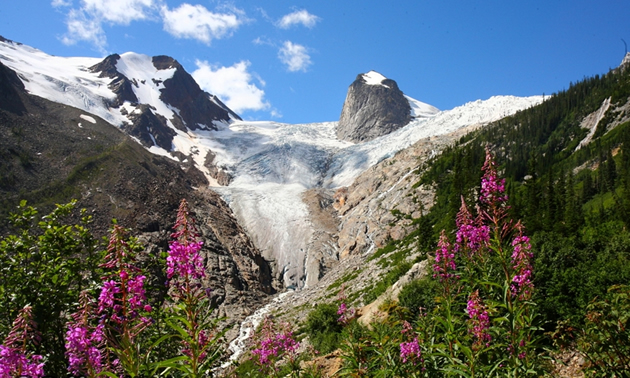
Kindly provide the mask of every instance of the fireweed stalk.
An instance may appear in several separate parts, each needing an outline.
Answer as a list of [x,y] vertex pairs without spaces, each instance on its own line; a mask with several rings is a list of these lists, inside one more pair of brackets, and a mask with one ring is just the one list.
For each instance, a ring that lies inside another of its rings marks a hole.
[[[119,225],[113,225],[104,262],[100,266],[106,272],[102,279],[102,283],[95,310],[86,298],[82,298],[82,308],[72,316],[72,321],[67,323],[68,330],[66,334],[66,354],[69,360],[69,371],[76,375],[85,374],[89,376],[96,376],[100,374],[112,375],[113,372],[131,377],[139,377],[144,366],[144,359],[138,337],[153,321],[147,315],[153,310],[146,302],[144,283],[146,278],[135,265],[135,245],[128,241],[127,231]],[[110,364],[109,352],[113,354],[114,359]]]
[[[497,167],[492,155],[487,147],[476,217],[471,213],[463,198],[461,207],[456,219],[455,241],[452,245],[444,230],[440,237],[433,267],[433,276],[439,283],[442,297],[432,316],[435,334],[426,340],[437,337],[438,343],[427,347],[436,354],[424,356],[433,358],[437,366],[450,366],[470,376],[489,374],[478,361],[492,362],[487,367],[500,360],[513,376],[532,374],[536,334],[539,329],[534,325],[535,309],[531,299],[534,291],[531,246],[521,223],[514,224],[508,215],[507,197],[505,193],[505,180],[499,177]],[[408,340],[401,347],[401,357],[410,355],[415,349],[414,340]],[[460,312],[465,307],[465,314]]]
[[12,328],[0,348],[0,378],[34,377],[43,377],[44,375],[42,356],[33,354],[28,351],[29,344],[39,342],[39,337],[37,333],[35,324],[32,320],[32,308],[26,305],[19,313],[17,317],[13,323]]
[[72,314],[72,321],[67,323],[66,342],[66,356],[69,362],[68,371],[75,376],[95,377],[102,372],[111,370],[105,342],[104,333],[104,325],[100,324],[93,326],[92,318],[94,317],[93,307],[88,293],[84,291],[80,297],[80,309],[76,313]]
[[353,308],[348,308],[347,303],[346,305],[347,297],[345,294],[345,285],[342,285],[341,289],[338,294],[337,301],[339,304],[337,314],[339,317],[336,321],[344,326],[349,324],[356,316],[356,310]]
[[276,362],[280,360],[284,357],[288,357],[288,363],[294,365],[295,360],[299,343],[295,341],[292,331],[287,323],[276,325],[272,318],[266,317],[258,334],[254,335],[254,340],[256,340],[256,347],[252,350],[253,360],[258,365],[261,372],[269,375],[277,373]]
[[174,240],[170,244],[167,260],[167,276],[170,296],[173,302],[171,308],[173,315],[165,321],[176,332],[175,336],[180,340],[182,357],[179,361],[162,363],[161,367],[176,369],[190,377],[212,376],[211,367],[221,357],[222,353],[219,342],[225,331],[216,333],[217,324],[221,319],[210,318],[212,308],[209,302],[210,288],[204,288],[202,279],[206,277],[203,259],[200,254],[203,243],[198,240],[199,235],[188,208],[188,204],[184,198],[180,203],[174,228],[175,232],[171,235]]

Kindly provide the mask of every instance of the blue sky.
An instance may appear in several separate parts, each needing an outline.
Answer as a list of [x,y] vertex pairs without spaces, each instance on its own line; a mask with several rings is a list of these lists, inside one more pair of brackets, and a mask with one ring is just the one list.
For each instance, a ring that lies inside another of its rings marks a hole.
[[625,52],[624,39],[630,43],[630,0],[464,1],[374,1],[370,0],[270,1],[243,0],[223,1],[195,0],[40,0],[14,1],[4,0],[0,12],[0,35],[58,56],[103,56],[130,51],[151,55],[169,55],[178,60],[197,80],[203,88],[217,95],[245,119],[300,123],[338,120],[348,87],[359,73],[375,70],[396,81],[405,94],[442,109],[450,109],[468,102],[497,95],[529,96],[556,92],[585,77],[606,72],[620,63]]

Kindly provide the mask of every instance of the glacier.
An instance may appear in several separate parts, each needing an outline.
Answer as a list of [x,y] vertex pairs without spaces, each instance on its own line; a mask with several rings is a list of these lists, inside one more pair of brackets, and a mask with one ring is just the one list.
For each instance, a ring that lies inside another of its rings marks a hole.
[[[406,148],[421,139],[452,132],[463,127],[486,124],[542,102],[544,97],[495,96],[485,100],[476,100],[450,110],[440,111],[432,106],[408,97],[415,118],[406,126],[372,141],[356,144],[338,139],[335,135],[336,122],[301,124],[289,124],[267,121],[247,121],[213,122],[217,130],[201,129],[184,131],[173,128],[177,135],[173,139],[173,151],[179,151],[193,160],[198,168],[209,178],[211,188],[220,194],[233,210],[238,220],[267,259],[274,261],[285,286],[306,287],[308,281],[306,263],[315,230],[307,207],[302,198],[306,191],[313,188],[333,189],[350,185],[356,177],[372,166]],[[111,79],[101,78],[87,68],[100,62],[99,58],[67,58],[51,56],[29,46],[8,42],[0,42],[0,61],[17,72],[29,92],[53,101],[76,107],[101,118],[118,127],[130,121],[125,115],[133,112],[135,108],[129,102],[118,108],[108,107],[115,95],[107,86]],[[148,55],[124,53],[116,68],[135,82],[134,91],[139,100],[151,105],[154,112],[170,120],[178,110],[160,99],[160,83],[173,75],[173,70],[155,70]],[[209,151],[215,155],[214,163],[233,177],[228,186],[219,186],[204,165]],[[157,146],[151,146],[148,151],[175,159],[169,152]]]

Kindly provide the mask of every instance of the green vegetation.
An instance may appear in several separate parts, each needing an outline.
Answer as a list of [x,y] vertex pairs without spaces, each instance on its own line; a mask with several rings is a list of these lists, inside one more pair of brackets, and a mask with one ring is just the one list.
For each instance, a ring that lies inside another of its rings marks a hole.
[[339,315],[337,314],[338,308],[337,304],[323,303],[318,305],[309,313],[304,329],[310,340],[312,346],[318,351],[323,354],[329,353],[338,348],[341,340],[341,332],[344,326],[338,321]]

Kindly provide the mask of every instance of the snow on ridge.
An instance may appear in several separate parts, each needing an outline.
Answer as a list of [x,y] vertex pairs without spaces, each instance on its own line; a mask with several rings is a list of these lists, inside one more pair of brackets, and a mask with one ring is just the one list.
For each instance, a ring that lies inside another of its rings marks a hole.
[[439,109],[433,106],[417,100],[409,96],[404,95],[407,99],[411,107],[411,116],[415,118],[420,118],[431,117],[440,112]]
[[121,115],[108,111],[107,102],[115,98],[115,94],[107,87],[111,79],[105,78],[99,78],[97,73],[90,72],[89,68],[103,60],[99,58],[67,57],[52,56],[30,46],[8,42],[0,42],[0,61],[8,67],[17,72],[28,92],[52,101],[77,108],[98,116],[115,125],[119,125],[127,119]]
[[387,78],[381,74],[377,72],[372,70],[367,73],[363,74],[362,77],[366,84],[371,85],[381,85],[385,87],[390,88],[386,85],[382,84],[382,81],[386,80]]
[[542,96],[523,97],[507,96],[495,96],[485,101],[479,100],[468,103],[450,110],[440,112],[429,118],[417,118],[404,127],[389,134],[364,143],[353,145],[338,152],[334,157],[324,183],[326,187],[333,188],[351,185],[357,176],[372,166],[406,148],[423,138],[450,133],[466,126],[478,124],[482,125],[498,120],[515,112],[538,104],[544,100]]
[[132,88],[137,98],[139,103],[150,104],[156,108],[156,113],[165,117],[169,126],[173,129],[176,129],[171,120],[178,111],[177,109],[166,104],[160,98],[161,94],[160,90],[165,88],[163,82],[173,77],[174,74],[177,69],[173,68],[158,70],[153,63],[152,57],[142,54],[128,52],[121,55],[116,64],[116,70],[129,79],[133,84]]

